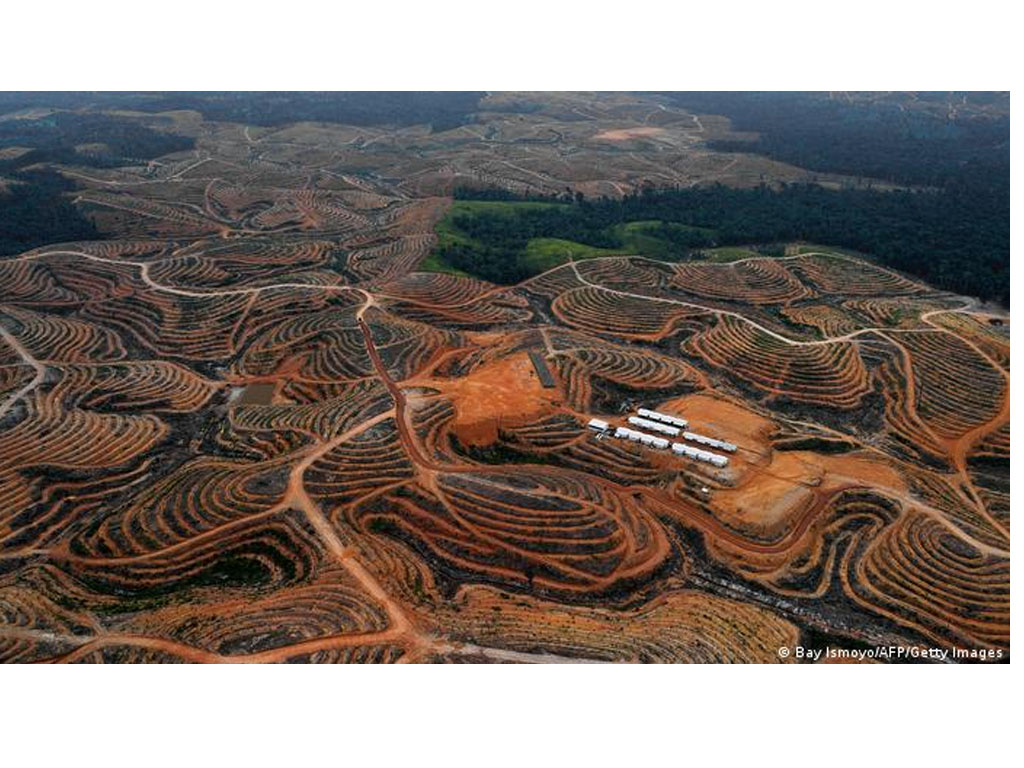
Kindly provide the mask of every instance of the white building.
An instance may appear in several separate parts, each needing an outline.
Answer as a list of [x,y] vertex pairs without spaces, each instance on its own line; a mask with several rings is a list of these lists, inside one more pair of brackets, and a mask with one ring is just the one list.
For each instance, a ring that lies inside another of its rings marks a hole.
[[726,457],[677,442],[672,444],[671,448],[674,453],[693,459],[714,465],[719,468],[725,467],[728,463],[728,459]]
[[592,418],[588,423],[588,428],[601,432],[607,432],[609,428],[608,422],[594,418]]
[[683,428],[688,425],[687,420],[647,409],[642,408],[637,410],[640,417],[664,423],[676,427]]
[[680,431],[678,428],[636,416],[632,416],[627,419],[629,423],[647,430],[669,435],[674,437],[678,435]]
[[683,433],[683,438],[687,440],[695,442],[729,452],[735,452],[738,448],[734,444],[688,431]]
[[627,439],[634,442],[638,442],[648,447],[659,449],[663,449],[668,448],[669,444],[668,440],[641,432],[623,427],[619,427],[615,429],[614,436],[621,439]]

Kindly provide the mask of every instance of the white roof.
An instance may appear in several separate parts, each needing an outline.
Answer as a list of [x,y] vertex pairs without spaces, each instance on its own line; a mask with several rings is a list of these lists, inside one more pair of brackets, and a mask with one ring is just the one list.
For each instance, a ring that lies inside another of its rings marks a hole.
[[683,433],[684,439],[689,440],[725,450],[731,452],[737,451],[737,446],[727,442],[710,437],[687,431]]
[[642,427],[649,430],[673,436],[678,435],[679,431],[676,427],[671,426],[639,417],[633,416],[628,418],[629,423]]
[[684,419],[652,410],[642,408],[638,410],[639,416],[670,424],[674,426],[685,427],[688,422]]

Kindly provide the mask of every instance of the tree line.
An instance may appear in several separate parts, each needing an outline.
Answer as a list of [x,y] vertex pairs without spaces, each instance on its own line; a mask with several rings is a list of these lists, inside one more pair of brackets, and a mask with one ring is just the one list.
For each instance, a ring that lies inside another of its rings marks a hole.
[[[622,244],[618,225],[641,220],[704,228],[714,232],[663,229],[667,236],[675,236],[679,259],[692,256],[694,250],[714,246],[808,241],[850,248],[876,257],[881,263],[919,277],[941,289],[1009,303],[1009,201],[996,190],[978,189],[969,184],[951,184],[941,191],[927,190],[883,191],[867,189],[828,189],[811,183],[738,189],[717,185],[688,188],[646,188],[620,199],[581,199],[574,196],[572,204],[496,212],[477,212],[453,217],[453,224],[474,242],[451,244],[439,254],[456,267],[494,282],[512,283],[530,276],[520,257],[531,237],[555,237],[603,248],[616,248]],[[456,197],[513,200],[514,194],[459,189]],[[556,196],[529,200],[565,201],[568,196]]]
[[50,243],[80,240],[93,240],[101,238],[93,223],[81,213],[63,194],[75,185],[53,170],[32,169],[15,174],[6,192],[0,193],[0,256],[16,254]]

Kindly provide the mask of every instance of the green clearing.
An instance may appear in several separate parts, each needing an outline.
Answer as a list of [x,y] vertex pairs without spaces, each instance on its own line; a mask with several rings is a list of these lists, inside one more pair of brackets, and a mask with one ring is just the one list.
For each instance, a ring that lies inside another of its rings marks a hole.
[[[610,224],[592,221],[580,215],[580,207],[568,202],[456,200],[435,229],[439,244],[419,266],[420,271],[477,277],[501,284],[512,284],[539,274],[570,261],[619,255],[639,255],[663,261],[697,260],[715,263],[728,263],[742,259],[769,256],[773,253],[742,246],[698,247],[701,243],[713,244],[719,235],[714,229],[655,219],[644,219]],[[800,244],[796,252],[842,250],[818,245]],[[780,256],[785,247],[779,244],[776,248]]]
[[528,241],[526,248],[521,258],[521,263],[534,273],[539,274],[571,260],[578,260],[604,256],[617,255],[625,253],[622,249],[609,249],[595,247],[572,241],[555,238],[534,238]]

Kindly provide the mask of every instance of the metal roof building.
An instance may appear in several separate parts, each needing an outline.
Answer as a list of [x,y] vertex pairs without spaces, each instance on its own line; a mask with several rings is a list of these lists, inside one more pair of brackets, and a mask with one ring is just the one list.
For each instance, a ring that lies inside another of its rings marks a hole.
[[720,468],[725,467],[728,463],[728,458],[723,456],[699,449],[678,442],[672,444],[671,448],[674,453],[693,459],[709,463]]
[[676,427],[683,428],[688,425],[687,420],[677,417],[643,408],[638,409],[639,416],[671,425]]
[[695,442],[729,452],[735,452],[738,448],[734,444],[688,431],[683,433],[683,438]]
[[617,427],[614,433],[614,437],[627,439],[631,441],[638,442],[649,447],[660,449],[668,448],[669,440],[623,427]]
[[627,439],[631,441],[640,441],[642,433],[623,427],[619,427],[615,429],[614,437],[622,439]]
[[648,430],[665,434],[675,437],[679,434],[680,430],[676,427],[671,426],[635,416],[628,417],[628,423]]

